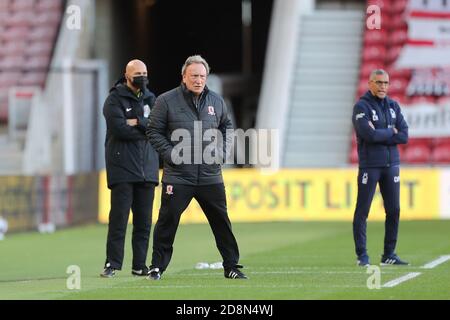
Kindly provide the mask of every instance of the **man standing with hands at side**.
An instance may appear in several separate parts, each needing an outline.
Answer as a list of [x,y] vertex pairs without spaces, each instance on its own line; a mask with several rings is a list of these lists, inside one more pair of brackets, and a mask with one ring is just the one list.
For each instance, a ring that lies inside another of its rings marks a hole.
[[[205,161],[204,152],[210,143],[206,141],[194,141],[196,137],[204,137],[205,130],[210,129],[218,131],[218,137],[222,137],[226,146],[226,130],[233,128],[224,100],[217,94],[209,90],[206,85],[206,81],[209,74],[209,64],[200,56],[196,55],[188,58],[182,68],[182,82],[180,86],[159,96],[152,111],[148,135],[153,145],[162,156],[164,160],[164,168],[162,182],[161,206],[158,219],[154,231],[152,265],[149,275],[149,280],[159,280],[169,264],[173,251],[173,244],[181,215],[193,198],[197,200],[206,216],[214,235],[217,247],[223,259],[224,277],[232,279],[248,279],[239,269],[243,267],[238,264],[239,256],[238,246],[232,230],[227,211],[225,189],[220,164]],[[179,161],[172,135],[175,131],[189,133],[190,138],[183,139],[183,143],[190,146],[183,151],[190,160],[189,164]],[[220,143],[217,152],[220,153]]]
[[120,79],[114,86],[104,104],[103,113],[106,120],[107,128],[105,145],[106,157],[106,169],[108,186],[111,190],[111,209],[109,215],[109,219],[105,265],[101,277],[109,278],[114,277],[116,270],[121,270],[124,256],[124,244],[130,209],[133,213],[132,251],[133,249],[132,274],[136,276],[148,276],[148,270],[146,262],[151,226],[154,189],[158,182],[159,159],[158,155],[150,143],[145,133],[149,120],[150,111],[156,96],[147,89],[148,77],[146,65],[141,60],[131,60],[126,67],[125,77]]

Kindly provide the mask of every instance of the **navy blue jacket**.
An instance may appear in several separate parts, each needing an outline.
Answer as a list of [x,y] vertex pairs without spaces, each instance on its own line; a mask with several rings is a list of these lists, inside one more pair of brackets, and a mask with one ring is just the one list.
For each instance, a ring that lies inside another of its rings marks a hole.
[[[104,104],[103,112],[106,122],[107,128],[105,144],[105,151],[107,178],[108,187],[110,188],[116,184],[121,183],[147,182],[157,184],[159,180],[159,160],[158,155],[145,134],[149,120],[149,116],[151,108],[155,100],[155,95],[147,89],[138,97],[124,84],[125,79],[121,79],[114,86]],[[138,125],[133,127],[126,124],[126,119],[138,119]]]
[[[401,112],[400,107],[397,102],[387,97],[380,99],[372,94],[370,91],[367,91],[354,106],[352,120],[356,132],[359,163],[359,168],[382,167],[396,166],[400,164],[400,158],[397,144],[406,144],[408,141],[408,126]],[[374,125],[375,129],[370,127],[369,120]],[[399,131],[396,135],[394,132],[394,127]]]

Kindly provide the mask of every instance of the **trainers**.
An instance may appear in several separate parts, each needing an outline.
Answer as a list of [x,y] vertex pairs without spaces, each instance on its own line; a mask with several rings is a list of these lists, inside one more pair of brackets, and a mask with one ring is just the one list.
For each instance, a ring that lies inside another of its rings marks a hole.
[[143,276],[148,276],[150,271],[149,268],[145,267],[141,269],[132,269],[132,272],[131,272],[133,276],[138,276],[136,277]]
[[357,260],[357,266],[367,267],[370,266],[369,256],[367,255],[361,255],[363,256],[359,256]]
[[234,279],[248,279],[248,277],[243,273],[238,269],[240,269],[244,267],[241,265],[235,265],[234,267],[230,268],[225,268],[224,270],[224,274],[225,278]]
[[106,278],[111,278],[115,276],[115,272],[116,270],[110,266],[110,263],[107,263],[103,271],[100,275],[101,277]]
[[150,280],[160,280],[161,278],[161,273],[159,269],[160,268],[153,268],[149,270],[147,279]]
[[384,256],[383,254],[380,265],[382,266],[393,265],[409,265],[409,262],[403,261],[395,254],[388,256]]

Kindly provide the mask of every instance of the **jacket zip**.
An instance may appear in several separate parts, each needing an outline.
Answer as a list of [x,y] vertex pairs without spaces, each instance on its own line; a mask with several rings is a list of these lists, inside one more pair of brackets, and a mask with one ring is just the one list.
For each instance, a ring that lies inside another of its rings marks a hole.
[[[203,96],[203,92],[202,92],[198,99],[194,100],[195,101],[194,105],[196,110],[197,120],[200,121],[200,114],[199,110],[200,102]],[[197,185],[199,184],[200,176],[200,165],[202,164],[198,164],[197,167]]]
[[[385,107],[386,103],[383,103],[383,105],[385,108],[384,113],[385,118],[386,128],[389,128],[390,122],[388,121],[389,117],[389,111],[387,107]],[[387,162],[387,167],[390,167],[390,146],[386,146],[387,148],[388,153]]]

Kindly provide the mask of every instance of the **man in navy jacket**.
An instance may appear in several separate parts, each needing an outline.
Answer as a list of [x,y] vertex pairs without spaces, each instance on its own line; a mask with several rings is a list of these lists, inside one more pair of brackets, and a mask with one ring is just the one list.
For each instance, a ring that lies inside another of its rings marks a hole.
[[399,224],[400,206],[400,177],[399,173],[400,159],[397,144],[406,144],[408,140],[408,127],[397,102],[391,99],[387,95],[389,84],[389,76],[385,70],[375,70],[370,74],[369,83],[369,89],[354,106],[352,120],[357,136],[357,140],[359,164],[357,201],[353,223],[353,232],[357,257],[357,264],[361,266],[369,266],[370,262],[366,247],[366,232],[367,220],[372,200],[378,183],[383,198],[386,215],[385,227],[384,250],[381,260],[381,265],[391,264],[396,265],[408,265],[395,254]]

